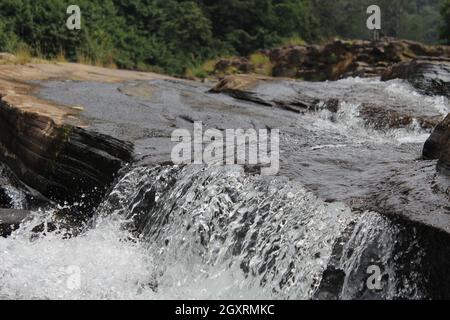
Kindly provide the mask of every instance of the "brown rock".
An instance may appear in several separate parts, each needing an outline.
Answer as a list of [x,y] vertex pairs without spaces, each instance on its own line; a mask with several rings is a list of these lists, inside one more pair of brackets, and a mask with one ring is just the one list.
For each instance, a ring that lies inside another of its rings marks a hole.
[[[92,213],[90,209],[97,205],[122,165],[132,159],[133,145],[87,129],[86,125],[79,115],[82,109],[57,105],[30,95],[35,88],[26,81],[56,78],[103,81],[110,82],[132,80],[147,80],[166,77],[148,73],[113,70],[74,64],[33,64],[29,65],[0,65],[0,161],[9,167],[21,181],[46,197],[58,202],[81,203],[79,209],[86,213]],[[1,201],[7,206],[9,201],[3,193]]]

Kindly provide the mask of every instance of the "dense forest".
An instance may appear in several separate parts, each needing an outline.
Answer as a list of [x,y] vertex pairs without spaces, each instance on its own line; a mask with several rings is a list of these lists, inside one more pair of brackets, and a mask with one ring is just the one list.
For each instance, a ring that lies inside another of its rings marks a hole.
[[[182,74],[186,68],[218,56],[239,54],[245,55],[257,50],[271,47],[285,43],[314,42],[337,36],[348,38],[368,38],[370,34],[366,27],[366,9],[374,0],[151,0],[79,0],[75,1],[57,0],[0,0],[0,51],[28,51],[33,55],[49,59],[57,58],[132,69],[153,70],[174,74]],[[405,38],[429,43],[450,42],[450,0],[376,0],[382,11],[382,31],[384,35]],[[72,4],[80,5],[82,15],[82,30],[68,30],[65,23],[68,16],[65,9]]]

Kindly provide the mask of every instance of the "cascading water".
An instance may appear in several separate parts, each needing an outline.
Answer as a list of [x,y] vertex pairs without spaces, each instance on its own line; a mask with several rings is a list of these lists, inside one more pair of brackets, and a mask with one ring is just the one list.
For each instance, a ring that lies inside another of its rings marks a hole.
[[[299,185],[283,179],[271,179],[245,174],[241,167],[137,167],[125,174],[99,209],[99,215],[92,227],[80,236],[69,239],[59,232],[45,233],[30,238],[31,230],[42,222],[47,213],[36,213],[35,219],[29,222],[9,238],[0,240],[0,254],[2,258],[0,269],[0,298],[77,298],[140,299],[191,298],[244,298],[311,299],[318,289],[325,269],[333,262],[333,251],[346,229],[356,224],[343,249],[343,254],[338,264],[346,274],[341,298],[354,298],[359,296],[358,290],[364,291],[367,262],[397,268],[392,249],[395,230],[386,219],[372,213],[359,216],[340,203],[326,204]],[[399,293],[395,270],[386,270],[388,284],[387,290],[378,297],[398,297]],[[80,287],[70,288],[67,283],[73,268],[80,271]],[[417,288],[406,288],[408,297]],[[378,261],[374,261],[374,252],[379,252]],[[369,247],[374,246],[382,250],[374,250]]]
[[[418,265],[425,255],[414,228],[406,229],[394,221],[376,213],[354,211],[343,200],[350,191],[358,195],[370,194],[375,175],[380,181],[380,174],[389,165],[396,169],[402,162],[416,157],[417,146],[426,138],[427,132],[417,126],[396,129],[376,130],[363,122],[359,116],[360,101],[342,102],[337,114],[324,110],[299,116],[287,132],[281,132],[281,177],[272,178],[255,175],[244,167],[166,166],[134,165],[124,169],[123,173],[97,210],[93,221],[79,236],[69,238],[64,231],[46,228],[51,212],[35,211],[34,216],[8,238],[0,238],[0,298],[89,299],[174,299],[180,298],[255,299],[313,299],[416,298],[427,297],[426,280],[422,270],[407,267],[408,263]],[[352,89],[372,85],[393,99],[395,95],[419,103],[429,101],[440,111],[447,110],[447,101],[421,96],[411,97],[411,88],[396,82],[387,84],[374,80],[349,79],[337,82],[338,86]],[[380,266],[382,290],[367,290],[367,269],[371,266]],[[44,225],[43,231],[36,232],[36,227]]]
[[[174,185],[159,193],[155,187],[147,184],[140,188],[137,198],[130,197],[124,201],[120,201],[120,195],[113,193],[113,202],[120,202],[122,210],[135,206],[131,211],[140,216],[144,206],[140,206],[143,191],[147,194],[143,197],[152,208],[147,208],[143,219],[137,218],[140,228],[151,246],[158,249],[157,259],[162,262],[161,267],[172,265],[184,266],[182,270],[188,270],[194,265],[203,268],[218,266],[239,270],[247,280],[242,284],[257,288],[268,297],[272,295],[281,298],[308,298],[317,283],[331,253],[333,243],[349,222],[354,219],[349,209],[341,205],[323,203],[305,190],[302,186],[277,179],[273,180],[253,176],[245,175],[240,168],[226,168],[216,167],[206,168],[187,167],[179,169],[172,178]],[[135,181],[139,184],[139,180],[149,181],[168,180],[168,177],[155,176],[151,169],[139,168],[125,176],[123,182]],[[155,199],[148,201],[148,193]]]

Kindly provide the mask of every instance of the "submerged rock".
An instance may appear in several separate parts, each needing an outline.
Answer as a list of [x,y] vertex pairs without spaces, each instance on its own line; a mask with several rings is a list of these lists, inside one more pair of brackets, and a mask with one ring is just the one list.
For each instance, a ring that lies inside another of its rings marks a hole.
[[360,115],[365,121],[376,129],[391,128],[399,128],[410,127],[417,123],[422,129],[433,129],[442,119],[442,115],[437,115],[417,114],[410,110],[406,109],[401,106],[391,105],[393,106],[371,103],[362,103],[360,110]]
[[399,128],[408,128],[417,125],[424,129],[432,129],[441,121],[443,116],[435,110],[428,109],[421,105],[415,106],[408,100],[380,98],[386,93],[373,88],[367,83],[365,95],[337,82],[317,83],[312,83],[283,79],[279,79],[249,75],[226,76],[211,91],[217,93],[225,93],[239,99],[257,103],[265,106],[283,109],[298,113],[327,110],[335,114],[344,111],[342,106],[347,101],[354,101],[358,106],[358,116],[374,129]]
[[10,208],[11,206],[11,200],[9,196],[7,195],[6,190],[2,187],[0,185],[0,207],[3,208]]
[[430,95],[442,95],[450,97],[450,59],[439,58],[441,59],[436,59],[416,60],[400,63],[390,68],[382,75],[382,80],[385,81],[397,78],[408,80],[415,88],[419,89],[422,93]]

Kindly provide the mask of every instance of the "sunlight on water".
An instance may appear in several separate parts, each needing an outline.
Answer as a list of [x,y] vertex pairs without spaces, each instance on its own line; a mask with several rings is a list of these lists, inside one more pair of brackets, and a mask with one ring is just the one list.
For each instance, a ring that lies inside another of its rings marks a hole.
[[[316,197],[299,182],[283,177],[264,177],[246,172],[242,167],[166,166],[145,167],[128,168],[98,209],[90,227],[77,237],[68,238],[63,232],[33,232],[34,227],[46,222],[41,216],[52,214],[40,212],[8,238],[0,238],[0,298],[7,299],[294,299],[311,299],[332,259],[334,247],[351,224],[356,226],[343,247],[344,256],[335,265],[345,271],[345,281],[342,291],[344,298],[356,297],[363,292],[365,269],[376,253],[377,263],[389,266],[384,272],[389,276],[388,290],[383,297],[396,297],[398,282],[403,285],[404,296],[414,296],[416,287],[403,284],[409,280],[396,277],[398,268],[392,255],[399,230],[376,213],[355,214],[344,204],[339,202],[327,203]],[[355,147],[423,143],[430,134],[415,122],[408,128],[377,130],[367,125],[360,116],[360,101],[341,102],[337,114],[326,110],[301,115],[295,133],[310,140],[289,134],[285,152],[302,156],[301,150],[323,152],[328,159],[334,159],[336,154]],[[384,93],[389,100],[397,97],[404,102],[427,104],[443,115],[449,110],[447,100],[441,97],[424,97],[401,81],[383,83],[378,80],[353,78],[340,81],[334,84],[354,90],[372,88],[375,96]],[[23,195],[10,188],[6,190],[18,209],[24,201]],[[417,245],[411,240],[411,252],[417,252]],[[298,159],[294,165],[306,159]]]
[[[116,214],[98,220],[94,228],[75,238],[65,239],[56,233],[33,235],[31,230],[42,220],[38,218],[23,227],[8,239],[0,239],[0,296],[8,298],[81,299],[117,299],[218,298],[225,299],[308,298],[317,283],[331,253],[333,243],[352,218],[349,210],[340,205],[326,205],[299,186],[291,186],[284,181],[267,181],[244,175],[241,170],[218,168],[203,168],[185,167],[177,170],[138,168],[131,171],[117,185],[105,207],[116,206]],[[148,220],[141,222],[146,236],[138,240],[122,227],[128,223],[125,215],[132,212],[121,212],[120,208],[139,207],[139,199],[134,196],[158,187],[158,181],[168,179],[171,174],[178,181],[163,193],[152,207],[145,208]],[[119,194],[124,197],[117,203],[118,190],[128,189],[137,193]],[[79,274],[79,288],[76,281]]]
[[240,270],[219,266],[212,267],[202,264],[193,264],[187,265],[177,264],[167,265],[164,274],[158,275],[151,249],[126,231],[122,231],[120,221],[105,221],[95,228],[76,238],[64,239],[62,235],[51,233],[30,239],[31,231],[39,219],[25,226],[8,239],[0,238],[0,297],[4,299],[176,299],[180,298],[201,299],[219,298],[226,299],[261,299],[270,298],[270,295],[263,295],[257,287],[252,288],[252,283],[248,283]]
[[[144,288],[151,274],[151,268],[152,264],[139,242],[130,241],[128,233],[119,230],[119,225],[107,224],[91,230],[81,236],[70,239],[63,239],[62,235],[52,233],[31,239],[31,230],[37,222],[36,220],[15,233],[12,237],[5,239],[0,238],[0,279],[0,295],[10,298],[29,299],[37,298],[42,299],[72,299],[135,298],[140,296],[139,289]],[[71,279],[76,280],[78,270],[80,278],[79,288],[75,282],[72,288],[70,284]]]

